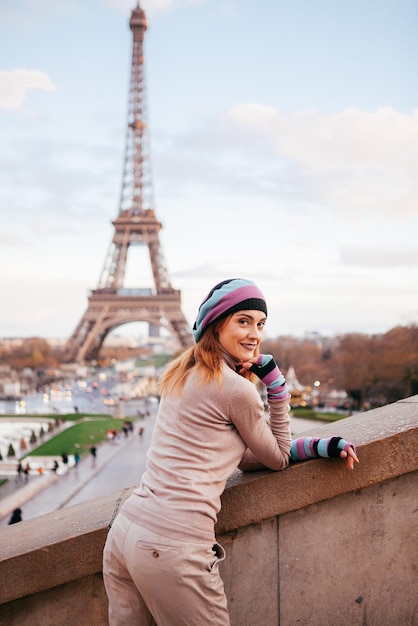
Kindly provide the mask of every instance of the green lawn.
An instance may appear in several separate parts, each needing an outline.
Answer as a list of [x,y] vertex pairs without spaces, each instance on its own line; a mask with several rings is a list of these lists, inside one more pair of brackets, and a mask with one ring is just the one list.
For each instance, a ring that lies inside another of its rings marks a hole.
[[19,420],[26,421],[32,418],[43,419],[56,419],[60,421],[78,421],[85,418],[90,418],[94,419],[98,418],[105,419],[110,419],[110,416],[107,414],[96,414],[74,413],[68,414],[61,414],[57,415],[53,414],[26,414],[18,415],[14,414],[8,415],[0,415],[0,419],[9,420],[12,418],[15,420]]
[[318,412],[311,409],[300,407],[292,408],[291,413],[294,417],[297,417],[314,420],[320,420],[333,422],[334,421],[338,421],[347,417],[349,413],[345,414]]
[[92,445],[96,445],[107,438],[106,434],[108,430],[113,429],[117,431],[121,429],[125,420],[112,418],[108,416],[91,416],[85,419],[81,419],[77,416],[78,423],[55,435],[49,440],[30,452],[27,456],[61,456],[65,451],[68,455],[77,452],[82,456],[87,453]]

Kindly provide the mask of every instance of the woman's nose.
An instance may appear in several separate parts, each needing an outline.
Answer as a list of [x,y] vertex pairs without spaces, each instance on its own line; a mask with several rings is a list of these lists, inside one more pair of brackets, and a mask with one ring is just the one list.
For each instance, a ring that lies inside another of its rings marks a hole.
[[251,337],[255,337],[257,338],[260,336],[261,332],[259,329],[257,325],[251,325],[249,328],[249,334]]

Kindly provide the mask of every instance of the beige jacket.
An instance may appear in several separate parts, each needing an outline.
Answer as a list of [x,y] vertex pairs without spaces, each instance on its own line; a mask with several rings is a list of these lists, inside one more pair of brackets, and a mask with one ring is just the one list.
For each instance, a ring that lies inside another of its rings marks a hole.
[[238,468],[246,470],[264,466],[274,470],[281,470],[288,466],[291,441],[288,400],[270,403],[270,425],[267,424],[263,403],[256,386],[238,374],[225,363],[222,387],[215,380],[208,384],[200,385],[195,371],[190,374],[181,396],[162,398],[147,459],[147,468],[138,487],[122,506],[121,513],[146,528],[168,537],[176,537],[189,542],[214,542],[214,528],[221,505],[221,497],[227,478]]

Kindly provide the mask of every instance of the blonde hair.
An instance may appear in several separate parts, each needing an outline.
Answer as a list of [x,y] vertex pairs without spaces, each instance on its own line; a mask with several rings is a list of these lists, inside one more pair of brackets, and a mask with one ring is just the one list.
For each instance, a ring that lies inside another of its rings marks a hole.
[[[218,340],[218,331],[228,322],[232,314],[207,326],[200,340],[193,346],[187,349],[178,357],[171,362],[160,377],[159,386],[161,396],[166,396],[171,394],[178,395],[180,394],[191,371],[194,369],[199,373],[200,381],[202,385],[206,384],[213,380],[217,381],[221,386],[222,382],[222,372],[225,359],[225,352]],[[253,382],[258,380],[256,376],[250,372],[246,372],[242,375]],[[255,352],[255,357],[259,353],[257,348]]]

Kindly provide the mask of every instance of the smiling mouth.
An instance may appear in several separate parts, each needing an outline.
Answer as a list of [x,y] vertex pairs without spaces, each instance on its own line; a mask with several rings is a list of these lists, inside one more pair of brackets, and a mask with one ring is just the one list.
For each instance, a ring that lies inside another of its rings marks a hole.
[[241,344],[242,347],[247,350],[255,350],[256,346],[255,344]]

